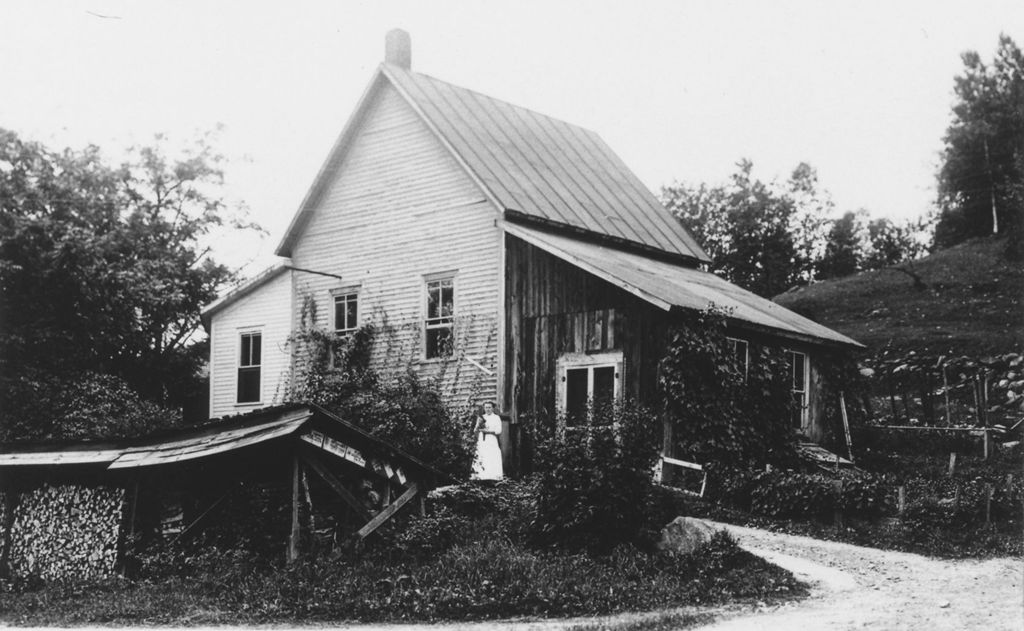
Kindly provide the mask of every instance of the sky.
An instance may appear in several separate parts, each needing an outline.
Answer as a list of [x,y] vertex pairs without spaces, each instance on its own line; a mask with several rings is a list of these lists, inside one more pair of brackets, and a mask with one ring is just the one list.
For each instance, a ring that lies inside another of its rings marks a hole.
[[0,0],[0,126],[55,149],[98,144],[113,160],[129,145],[145,144],[161,133],[182,144],[223,124],[217,144],[228,160],[224,193],[231,202],[243,203],[268,234],[218,239],[215,256],[251,274],[274,260],[273,252],[326,155],[383,57],[385,32],[400,27],[412,34],[412,69],[597,131],[654,192],[672,181],[724,183],[743,157],[753,161],[758,178],[784,180],[801,161],[813,165],[840,212],[864,208],[874,216],[916,218],[933,207],[935,174],[953,99],[953,78],[962,71],[961,52],[975,50],[990,60],[1002,32],[1024,46],[1024,1],[978,0],[966,2],[676,1],[389,1],[277,2],[83,0],[76,2]]

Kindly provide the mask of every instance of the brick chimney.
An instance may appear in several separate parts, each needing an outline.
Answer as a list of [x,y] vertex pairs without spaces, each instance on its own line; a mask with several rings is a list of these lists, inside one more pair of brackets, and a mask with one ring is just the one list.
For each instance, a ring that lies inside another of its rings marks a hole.
[[411,69],[411,41],[409,33],[401,29],[392,29],[386,34],[385,49],[385,63],[395,65],[407,70]]

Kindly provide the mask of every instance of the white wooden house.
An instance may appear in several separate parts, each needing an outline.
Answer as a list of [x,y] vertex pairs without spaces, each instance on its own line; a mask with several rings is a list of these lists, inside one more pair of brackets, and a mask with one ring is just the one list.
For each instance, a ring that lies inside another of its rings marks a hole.
[[816,399],[815,353],[859,347],[859,343],[703,271],[708,255],[596,133],[412,71],[408,34],[394,30],[388,34],[385,57],[302,202],[278,248],[283,263],[209,306],[203,314],[211,339],[211,416],[230,415],[279,402],[290,360],[285,340],[311,306],[315,306],[319,325],[342,335],[368,321],[390,331],[374,345],[374,365],[382,371],[411,369],[436,381],[454,407],[492,398],[510,417],[571,409],[587,399],[631,394],[643,400],[653,392],[661,337],[679,310],[703,309],[713,304],[733,311],[728,324],[738,353],[746,353],[746,339],[769,338],[791,349],[795,394],[804,404],[797,422],[811,438],[820,433]]

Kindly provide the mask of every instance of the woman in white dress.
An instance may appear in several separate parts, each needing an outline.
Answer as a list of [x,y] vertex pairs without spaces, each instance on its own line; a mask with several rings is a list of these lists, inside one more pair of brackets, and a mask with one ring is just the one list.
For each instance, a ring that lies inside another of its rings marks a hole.
[[498,480],[503,478],[502,456],[498,438],[502,430],[502,422],[500,418],[494,411],[494,404],[490,402],[484,402],[484,414],[478,418],[475,430],[477,434],[476,452],[472,468],[471,478],[482,480]]

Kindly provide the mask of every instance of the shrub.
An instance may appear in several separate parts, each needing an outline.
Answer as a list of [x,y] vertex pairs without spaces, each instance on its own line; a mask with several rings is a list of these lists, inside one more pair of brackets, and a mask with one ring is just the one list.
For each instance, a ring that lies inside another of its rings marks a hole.
[[629,402],[592,409],[592,425],[581,428],[571,428],[539,444],[537,463],[537,512],[533,527],[537,543],[575,549],[607,551],[622,543],[643,541],[653,486],[652,471],[657,455],[655,416],[644,408]]

